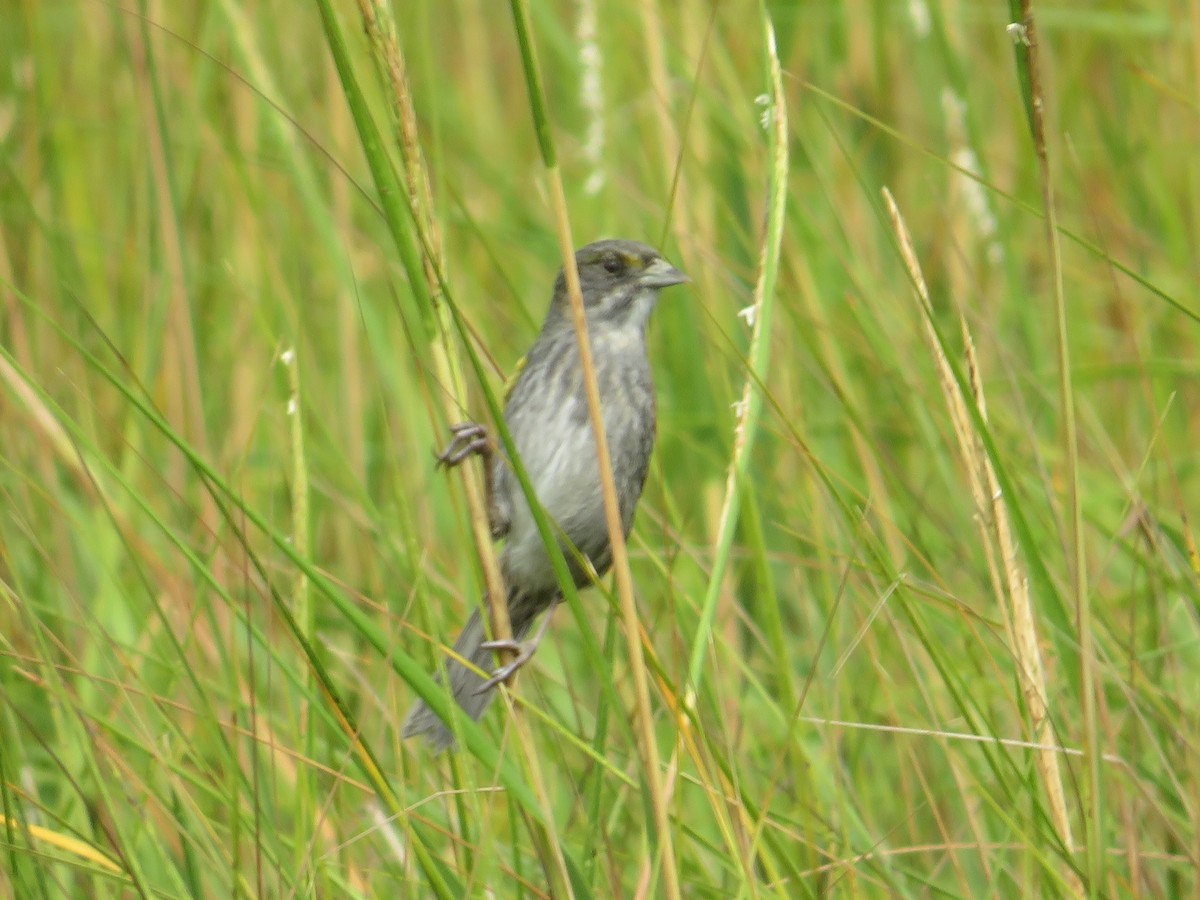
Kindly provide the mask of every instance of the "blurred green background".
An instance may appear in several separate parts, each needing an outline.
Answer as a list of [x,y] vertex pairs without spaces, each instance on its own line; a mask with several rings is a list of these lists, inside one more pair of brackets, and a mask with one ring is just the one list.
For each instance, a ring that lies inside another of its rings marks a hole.
[[[469,374],[461,409],[437,373],[428,291],[400,263],[318,4],[12,1],[0,13],[0,894],[19,897],[546,895],[557,857],[578,896],[662,896],[667,865],[694,896],[1187,896],[1200,889],[1200,595],[1194,535],[1199,430],[1200,2],[1037,5],[1059,263],[1055,259],[1006,4],[949,0],[661,4],[616,0],[535,2],[530,13],[575,243],[616,235],[657,244],[694,282],[664,295],[650,332],[659,397],[659,443],[630,545],[672,825],[669,859],[642,790],[627,650],[606,592],[587,591],[581,611],[603,649],[597,657],[565,608],[517,690],[533,742],[519,747],[500,703],[482,722],[503,763],[471,751],[437,758],[398,737],[413,692],[405,672],[430,669],[477,599],[482,582],[459,475],[434,470],[449,420],[487,417],[482,390],[456,337],[449,350]],[[493,0],[413,0],[373,11],[394,29],[412,96],[449,291],[497,392],[536,333],[561,259],[510,6]],[[976,504],[926,326],[880,193],[894,194],[931,292],[932,323],[960,375],[970,331],[987,412],[968,421],[1000,475],[1018,550],[1008,571],[1028,580],[1033,619],[1013,632],[1010,582],[996,576],[991,514]],[[729,553],[716,550],[751,337],[748,321],[773,190],[787,201],[760,423]],[[387,60],[364,35],[364,3],[336,0],[331,11],[383,142],[367,151],[401,169]],[[788,116],[786,185],[770,181],[768,18],[775,28]],[[1022,639],[1044,658],[1048,732],[1038,729],[1016,663]],[[706,654],[693,717],[680,716],[686,664],[698,639]],[[1046,758],[1056,758],[1070,839],[1056,810]],[[696,631],[710,586],[719,602],[711,636]],[[513,786],[540,783],[539,813]],[[1057,342],[1061,320],[1073,368],[1065,375]]]

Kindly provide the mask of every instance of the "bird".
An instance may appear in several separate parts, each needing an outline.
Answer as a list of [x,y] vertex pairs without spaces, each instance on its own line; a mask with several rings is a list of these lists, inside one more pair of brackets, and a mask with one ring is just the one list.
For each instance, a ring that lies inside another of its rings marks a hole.
[[[539,503],[548,516],[577,588],[585,587],[611,567],[612,557],[594,435],[586,395],[572,310],[564,273],[558,272],[547,316],[507,395],[503,413],[506,427]],[[607,239],[586,244],[575,256],[623,532],[628,536],[644,485],[656,436],[656,399],[647,347],[647,326],[661,290],[691,280],[650,245],[633,240]],[[485,428],[471,421],[451,427],[452,441],[438,459],[449,468],[475,455],[483,457],[489,524],[493,539],[505,539],[497,560],[506,590],[512,640],[488,641],[480,610],[489,608],[485,596],[463,628],[445,662],[445,678],[456,702],[472,718],[478,721],[494,697],[496,687],[530,659],[546,631],[549,613],[533,638],[526,640],[540,614],[549,612],[562,599],[560,584],[517,477]],[[454,732],[428,705],[418,699],[403,724],[403,737],[423,737],[436,753],[454,746]],[[495,650],[515,652],[513,661],[492,671]]]

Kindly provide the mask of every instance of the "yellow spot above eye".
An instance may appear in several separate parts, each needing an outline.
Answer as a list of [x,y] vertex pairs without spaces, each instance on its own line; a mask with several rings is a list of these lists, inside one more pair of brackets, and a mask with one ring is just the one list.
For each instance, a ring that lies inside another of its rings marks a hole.
[[639,269],[644,268],[645,264],[644,260],[639,255],[628,253],[621,253],[622,260],[623,260],[627,267]]

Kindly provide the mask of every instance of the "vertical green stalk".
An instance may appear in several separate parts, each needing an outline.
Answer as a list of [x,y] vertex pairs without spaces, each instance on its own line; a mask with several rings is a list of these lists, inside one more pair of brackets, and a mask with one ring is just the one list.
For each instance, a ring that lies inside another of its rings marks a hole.
[[[302,401],[297,351],[294,347],[284,350],[279,359],[287,372],[288,384],[287,415],[292,456],[292,538],[295,551],[305,558],[311,558],[309,515],[310,502],[304,441]],[[297,838],[293,844],[297,876],[312,862],[319,864],[323,854],[312,853],[309,840],[301,838],[311,828],[315,834],[314,812],[312,802],[315,791],[313,768],[301,765],[297,770]],[[297,569],[292,599],[297,623],[306,640],[315,647],[315,625],[309,581],[304,569]],[[309,699],[318,695],[316,678],[311,668],[304,668],[304,689],[300,695],[299,728],[307,759],[317,759]],[[310,888],[315,886],[317,874],[311,871]]]
[[769,148],[771,160],[766,228],[753,300],[753,330],[748,358],[749,369],[737,409],[734,450],[727,474],[725,497],[720,515],[713,564],[695,638],[693,642],[683,699],[685,710],[694,710],[706,653],[712,639],[712,631],[722,582],[728,565],[740,511],[740,485],[749,475],[753,446],[758,430],[763,404],[761,387],[767,380],[776,285],[785,217],[788,171],[787,112],[774,29],[765,6],[762,10],[768,65],[769,103],[767,107]]

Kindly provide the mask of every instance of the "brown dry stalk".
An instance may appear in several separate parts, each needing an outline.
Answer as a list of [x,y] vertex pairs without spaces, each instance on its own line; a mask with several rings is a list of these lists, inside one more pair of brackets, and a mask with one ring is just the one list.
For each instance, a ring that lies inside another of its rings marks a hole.
[[[445,271],[440,234],[432,210],[432,193],[419,141],[419,131],[405,64],[389,15],[375,0],[359,0],[358,5],[366,33],[391,90],[392,108],[397,143],[402,155],[407,198],[423,247],[422,259],[429,294],[436,313],[437,337],[432,346],[436,375],[440,383],[449,387],[449,392],[442,392],[444,411],[449,422],[460,418],[459,410],[465,407],[466,389],[460,367],[454,364],[450,352],[451,324],[446,306],[441,300],[441,272]],[[463,478],[465,496],[470,514],[472,532],[487,588],[492,638],[504,641],[512,637],[506,594],[496,558],[484,499],[478,478],[467,475]]]

